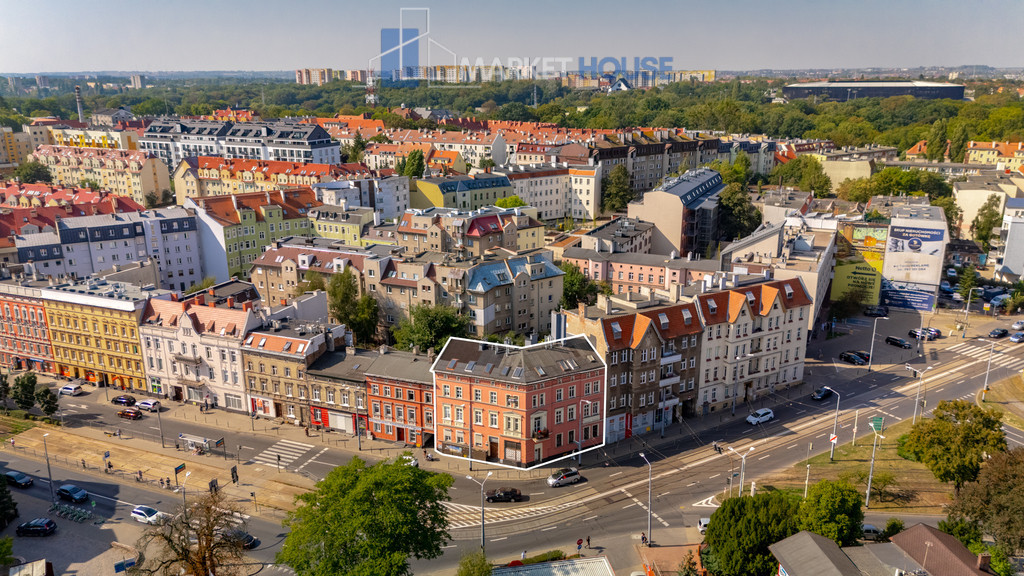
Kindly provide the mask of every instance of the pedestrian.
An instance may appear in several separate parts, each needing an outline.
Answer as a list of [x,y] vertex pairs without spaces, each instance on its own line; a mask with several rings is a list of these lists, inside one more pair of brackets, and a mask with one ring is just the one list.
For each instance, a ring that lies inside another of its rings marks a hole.
[[587,536],[586,541],[586,545],[587,549],[590,549],[591,547],[591,541],[589,536]]
[[646,546],[647,544],[647,538],[645,533],[643,532],[642,531],[641,536],[642,545]]
[[116,434],[119,439],[121,439],[122,435],[121,429],[119,427],[116,431]]
[[521,555],[521,560],[525,560],[526,559],[526,555],[527,551],[525,550],[524,550]]
[[163,477],[160,477],[159,480],[159,484],[161,488],[164,488],[165,486]]
[[714,441],[713,444],[713,451],[718,452],[718,448],[717,441]]
[[15,447],[15,439],[13,437],[10,439],[10,443],[13,450]]

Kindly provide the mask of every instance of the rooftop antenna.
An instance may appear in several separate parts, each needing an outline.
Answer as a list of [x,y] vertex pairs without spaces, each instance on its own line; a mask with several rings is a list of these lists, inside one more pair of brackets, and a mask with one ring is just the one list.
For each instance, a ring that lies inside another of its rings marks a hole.
[[79,85],[76,85],[74,90],[77,107],[78,120],[80,123],[84,123],[84,119],[83,104],[81,96],[81,89]]

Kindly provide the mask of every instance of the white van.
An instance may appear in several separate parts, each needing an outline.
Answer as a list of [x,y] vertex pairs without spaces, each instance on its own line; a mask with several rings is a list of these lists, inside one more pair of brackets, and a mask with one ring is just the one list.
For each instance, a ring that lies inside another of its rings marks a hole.
[[76,396],[81,394],[84,392],[82,387],[77,383],[73,383],[64,386],[60,388],[58,395],[67,395]]
[[698,527],[700,535],[704,535],[710,523],[710,518],[700,518],[698,521]]

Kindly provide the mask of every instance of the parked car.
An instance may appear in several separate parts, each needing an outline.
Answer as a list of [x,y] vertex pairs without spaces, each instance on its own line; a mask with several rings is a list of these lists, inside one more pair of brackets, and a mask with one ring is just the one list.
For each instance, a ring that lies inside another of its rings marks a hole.
[[888,316],[889,311],[887,306],[870,306],[865,308],[864,315],[870,317],[884,317]]
[[989,338],[997,338],[995,339],[1006,337],[1008,334],[1008,330],[1003,328],[998,328],[993,330],[989,334]]
[[862,351],[850,351],[851,354],[855,354],[856,355],[866,362],[870,362],[870,354],[866,352]]
[[117,412],[118,417],[130,420],[139,420],[144,416],[140,410],[133,408],[125,408]]
[[1006,301],[1010,299],[1011,295],[1009,294],[1001,294],[991,299],[990,304],[996,307],[1003,306]]
[[948,268],[946,272],[948,278],[956,278],[957,276],[957,271],[953,268]]
[[578,471],[575,467],[561,469],[552,474],[547,480],[548,485],[551,487],[555,487],[562,486],[566,484],[574,484],[580,481],[581,477]]
[[752,425],[762,424],[774,419],[774,414],[772,410],[767,408],[762,408],[750,414],[746,419],[747,422]]
[[952,295],[952,299],[955,301],[960,302],[964,301],[964,297],[961,295],[959,291],[955,291]]
[[812,399],[818,401],[823,400],[831,396],[834,392],[829,388],[818,388],[814,390],[811,396]]
[[77,503],[85,502],[89,496],[87,491],[73,484],[66,484],[59,487],[56,493],[59,498]]
[[904,339],[892,336],[888,336],[885,340],[886,343],[895,346],[905,349],[909,349],[912,348],[912,344],[905,340]]
[[925,332],[929,332],[933,335],[933,339],[938,338],[942,336],[941,330],[937,328],[929,327],[924,328]]
[[56,530],[57,526],[55,522],[47,518],[37,518],[30,521],[23,523],[16,528],[16,536],[45,536],[52,535]]
[[878,528],[871,524],[863,524],[862,536],[864,540],[872,540],[870,541],[878,540],[881,536],[881,532]]
[[230,531],[225,534],[225,538],[236,541],[246,550],[251,550],[260,546],[261,542],[258,538],[241,529],[236,529]]
[[84,391],[81,385],[75,383],[62,386],[58,391],[58,395],[65,395],[76,396],[82,394]]
[[27,488],[33,485],[34,481],[33,478],[19,471],[7,471],[5,474],[7,484],[21,488]]
[[1023,341],[1024,341],[1024,332],[1017,332],[1010,337],[1010,341],[1014,343],[1019,343]]
[[137,409],[144,410],[151,412],[156,412],[160,411],[160,402],[157,400],[151,400],[147,399],[138,402],[135,406]]
[[522,499],[521,491],[515,488],[507,487],[503,487],[487,491],[485,494],[487,502],[520,502]]
[[161,512],[149,506],[140,505],[134,508],[131,513],[132,518],[139,522],[147,524],[160,524],[164,519],[165,515]]
[[711,520],[710,518],[700,518],[698,521],[698,528],[701,535],[705,534]]
[[1024,320],[1018,320],[1012,324],[1011,329],[1016,331],[1023,330],[1024,330]]
[[867,363],[864,359],[854,352],[850,351],[846,351],[839,354],[839,359],[845,362],[855,365],[859,366],[863,365]]
[[130,395],[122,395],[115,397],[111,402],[116,405],[129,406],[133,406],[136,402],[136,398]]
[[940,282],[940,290],[944,292],[950,292],[952,291],[952,287],[949,281],[948,280],[944,280]]
[[930,331],[926,329],[924,330],[915,328],[908,331],[908,335],[913,338],[916,339],[931,341],[936,339],[936,335]]

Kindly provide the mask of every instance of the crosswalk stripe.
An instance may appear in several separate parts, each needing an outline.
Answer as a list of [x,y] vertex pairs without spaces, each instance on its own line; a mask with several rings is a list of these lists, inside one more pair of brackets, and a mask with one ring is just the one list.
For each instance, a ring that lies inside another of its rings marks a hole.
[[285,439],[280,439],[275,445],[275,446],[283,444],[288,445],[299,447],[307,450],[314,447],[314,445],[289,440]]

